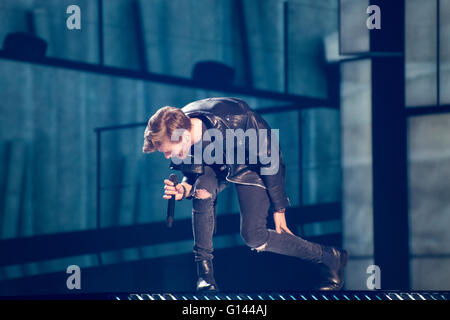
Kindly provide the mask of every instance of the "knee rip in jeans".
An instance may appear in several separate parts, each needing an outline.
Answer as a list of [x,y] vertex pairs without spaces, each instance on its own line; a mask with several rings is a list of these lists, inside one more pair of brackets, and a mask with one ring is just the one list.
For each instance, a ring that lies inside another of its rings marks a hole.
[[268,244],[267,242],[262,245],[258,247],[252,248],[252,250],[257,250],[255,251],[260,252],[265,251],[265,247],[266,248]]
[[212,198],[212,195],[207,190],[203,189],[197,189],[194,194],[194,198],[202,200],[203,199],[208,199]]

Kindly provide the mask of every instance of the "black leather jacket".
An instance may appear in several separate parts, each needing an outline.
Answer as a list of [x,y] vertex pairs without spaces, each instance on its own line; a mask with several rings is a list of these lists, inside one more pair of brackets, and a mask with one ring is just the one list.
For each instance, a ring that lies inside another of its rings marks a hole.
[[[264,119],[250,108],[245,101],[235,98],[224,97],[222,98],[211,98],[195,101],[187,105],[181,109],[189,118],[201,118],[207,127],[220,130],[225,140],[226,135],[226,129],[239,129],[246,130],[251,128],[257,130],[266,128],[269,132],[270,127]],[[251,185],[267,189],[273,210],[276,211],[289,206],[289,200],[286,195],[285,188],[285,167],[281,155],[281,151],[279,151],[279,169],[277,173],[272,175],[259,175],[262,164],[231,164],[225,163],[223,167],[226,171],[225,178],[228,182]],[[181,164],[177,165],[172,162],[171,169],[182,171],[185,175],[202,174],[204,164]],[[270,157],[270,147],[268,147],[266,153]],[[248,148],[245,159],[248,160]],[[270,135],[271,134],[267,134],[268,140],[270,140]],[[270,146],[270,141],[266,145]]]

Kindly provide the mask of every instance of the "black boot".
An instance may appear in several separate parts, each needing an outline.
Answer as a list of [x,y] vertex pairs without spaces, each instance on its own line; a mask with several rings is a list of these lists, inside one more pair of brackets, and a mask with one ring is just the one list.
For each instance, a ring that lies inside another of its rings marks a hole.
[[203,260],[197,262],[197,272],[198,278],[196,286],[196,290],[199,292],[213,292],[218,291],[218,288],[214,278],[213,265],[211,260]]
[[348,256],[348,251],[338,249],[334,247],[330,247],[322,246],[322,259],[320,263],[319,262],[320,273],[322,280],[314,289],[317,290],[339,290],[343,287],[344,281],[344,269],[347,262]]
[[267,251],[290,256],[296,257],[316,265],[320,268],[320,272],[322,279],[321,283],[314,288],[316,290],[340,290],[343,285],[343,271],[347,261],[348,255],[346,251],[332,247],[328,247],[305,240],[297,236],[287,233],[282,233],[278,234],[275,230],[269,230],[269,238],[263,249],[259,249],[259,251]]

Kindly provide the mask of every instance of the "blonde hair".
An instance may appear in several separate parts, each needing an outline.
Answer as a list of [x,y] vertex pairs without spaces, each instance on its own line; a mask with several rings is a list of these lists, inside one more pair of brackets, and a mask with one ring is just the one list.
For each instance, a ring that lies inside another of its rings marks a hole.
[[173,132],[177,129],[182,129],[191,130],[191,125],[190,118],[185,115],[180,109],[174,107],[166,106],[159,109],[149,120],[144,133],[144,138],[143,153],[149,153],[154,152],[163,142],[167,137],[169,140]]

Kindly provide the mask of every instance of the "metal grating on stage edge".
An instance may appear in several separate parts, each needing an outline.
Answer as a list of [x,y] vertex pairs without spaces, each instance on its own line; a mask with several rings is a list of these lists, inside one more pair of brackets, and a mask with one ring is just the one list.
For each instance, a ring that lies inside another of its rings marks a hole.
[[359,301],[390,301],[413,300],[422,301],[426,300],[431,301],[446,301],[450,300],[450,291],[393,291],[376,290],[372,291],[313,291],[291,292],[253,293],[228,293],[224,292],[210,293],[142,293],[144,292],[136,293],[125,292],[119,293],[97,293],[75,294],[40,295],[28,296],[0,296],[0,300],[94,300],[125,301],[209,301],[282,301],[344,301],[348,300]]
[[214,301],[221,300],[232,300],[236,301],[243,300],[264,300],[268,301],[273,300],[297,300],[301,301],[306,300],[327,300],[331,301],[342,300],[360,300],[358,301],[386,300],[450,300],[450,292],[424,292],[384,291],[354,291],[322,292],[318,291],[316,292],[295,292],[273,293],[254,293],[250,294],[244,293],[209,293],[205,294],[179,293],[145,293],[119,294],[111,295],[111,299],[120,300],[188,300],[192,301],[197,300],[210,300]]

